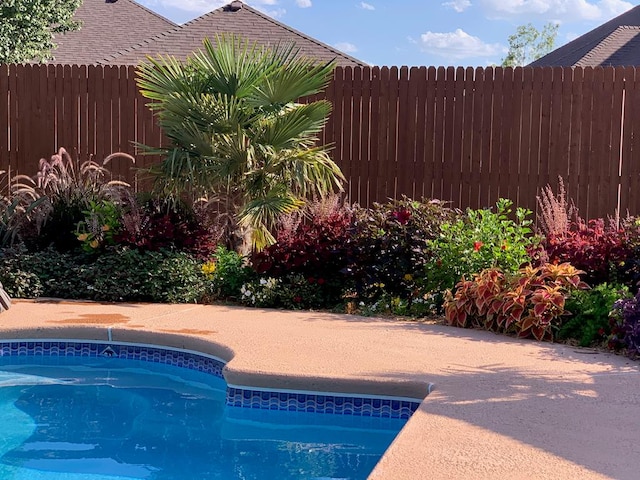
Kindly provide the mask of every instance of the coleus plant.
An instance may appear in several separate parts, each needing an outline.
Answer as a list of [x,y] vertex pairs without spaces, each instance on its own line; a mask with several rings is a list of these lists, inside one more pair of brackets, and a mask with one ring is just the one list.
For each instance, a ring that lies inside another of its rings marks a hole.
[[499,332],[516,334],[520,337],[533,337],[539,340],[553,340],[554,329],[558,327],[562,316],[567,314],[564,302],[572,290],[589,288],[580,278],[581,271],[567,263],[557,265],[546,264],[536,268],[529,266],[520,269],[516,275],[507,275],[497,268],[486,269],[475,275],[473,280],[463,280],[456,285],[455,293],[447,292],[444,305],[446,318],[449,324],[460,327],[477,327]]

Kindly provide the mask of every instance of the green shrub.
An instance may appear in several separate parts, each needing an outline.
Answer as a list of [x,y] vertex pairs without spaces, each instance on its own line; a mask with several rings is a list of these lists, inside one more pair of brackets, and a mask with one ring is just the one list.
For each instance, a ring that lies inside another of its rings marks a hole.
[[558,338],[563,340],[574,339],[578,341],[580,346],[587,347],[607,339],[611,333],[609,314],[612,310],[614,304],[618,299],[630,296],[629,289],[625,286],[603,283],[590,290],[581,290],[573,292],[571,296],[566,303],[566,307],[572,316],[566,320],[558,332]]
[[[132,301],[185,303],[199,301],[206,293],[208,282],[201,270],[201,263],[190,254],[163,250],[156,252],[143,252],[133,249],[109,249],[97,255],[78,252],[62,253],[52,248],[38,252],[0,256],[0,281],[12,286],[13,291],[8,291],[12,296],[26,298],[42,296],[71,299],[83,299],[101,301]],[[9,269],[20,273],[31,282],[16,288],[11,275],[1,274]]]
[[11,250],[7,249],[0,254],[0,282],[11,298],[36,298],[42,295],[43,287],[41,280],[35,273],[23,269],[20,260],[20,255],[24,253],[23,249]]
[[240,292],[242,285],[250,281],[255,275],[252,269],[245,264],[245,258],[240,254],[234,251],[228,250],[225,247],[219,246],[214,255],[214,261],[205,263],[201,268],[203,272],[211,281],[210,288],[210,292],[213,299],[238,299],[242,293]]
[[529,251],[540,242],[538,237],[532,235],[532,221],[526,218],[533,212],[519,207],[515,212],[515,220],[510,218],[512,202],[506,199],[499,199],[494,213],[489,209],[467,210],[466,215],[455,220],[441,225],[439,234],[436,238],[426,242],[433,258],[425,266],[425,279],[423,287],[426,291],[441,292],[452,288],[464,275],[469,279],[474,274],[488,268],[499,268],[505,273],[514,273],[530,260]]

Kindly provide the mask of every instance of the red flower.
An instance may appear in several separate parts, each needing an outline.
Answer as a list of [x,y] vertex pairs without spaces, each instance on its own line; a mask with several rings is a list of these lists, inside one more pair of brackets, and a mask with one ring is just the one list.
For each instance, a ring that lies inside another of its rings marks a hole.
[[315,283],[315,281],[314,277],[310,277],[307,279],[309,284],[311,284]]
[[321,285],[325,283],[325,280],[323,278],[319,278],[317,281],[318,284]]
[[295,296],[293,299],[294,302],[296,303],[300,303],[302,300],[303,299],[299,296]]
[[484,244],[484,243],[480,241],[476,241],[473,246],[474,250],[474,251],[478,252]]
[[401,209],[401,210],[394,211],[392,215],[394,219],[398,221],[402,225],[406,224],[409,220],[411,216],[411,212],[409,210],[405,209]]

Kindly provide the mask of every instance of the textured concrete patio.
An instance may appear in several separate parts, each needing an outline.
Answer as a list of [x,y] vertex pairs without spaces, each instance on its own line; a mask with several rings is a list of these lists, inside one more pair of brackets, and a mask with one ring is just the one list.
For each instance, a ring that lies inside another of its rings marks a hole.
[[226,380],[236,385],[357,393],[373,393],[424,398],[429,382],[436,386],[404,428],[371,475],[372,479],[411,479],[640,479],[640,364],[623,357],[563,346],[511,339],[486,332],[457,329],[435,324],[306,312],[292,312],[195,305],[100,304],[79,302],[39,302],[15,301],[11,309],[0,316],[1,338],[70,338],[107,340],[109,328],[114,341],[133,341],[193,349],[227,359]]

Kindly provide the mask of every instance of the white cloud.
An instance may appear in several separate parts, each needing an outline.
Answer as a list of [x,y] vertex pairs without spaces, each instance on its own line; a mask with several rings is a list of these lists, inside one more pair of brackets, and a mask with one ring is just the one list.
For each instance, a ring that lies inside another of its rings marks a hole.
[[351,53],[356,52],[358,51],[357,47],[353,44],[348,42],[340,42],[335,44],[334,43],[334,47],[339,50],[346,53]]
[[363,1],[364,2],[360,2],[359,6],[361,9],[368,10],[372,11],[375,10],[375,6],[372,5]]
[[624,0],[600,0],[596,1],[582,0],[481,0],[481,4],[490,18],[525,18],[529,19],[533,16],[545,21],[559,20],[563,22],[592,21],[597,22],[604,22],[632,8],[632,4]]
[[312,1],[310,0],[296,0],[296,3],[298,7],[303,8],[308,8],[312,6]]
[[496,55],[504,51],[504,48],[498,44],[489,44],[484,42],[479,38],[468,34],[461,29],[457,29],[453,32],[439,33],[429,31],[421,35],[419,44],[422,50],[428,53],[455,60],[466,58],[481,57],[488,57]]
[[463,12],[465,10],[471,6],[471,4],[470,0],[452,0],[454,1],[450,1],[442,3],[442,6],[444,6],[452,9],[459,13]]

